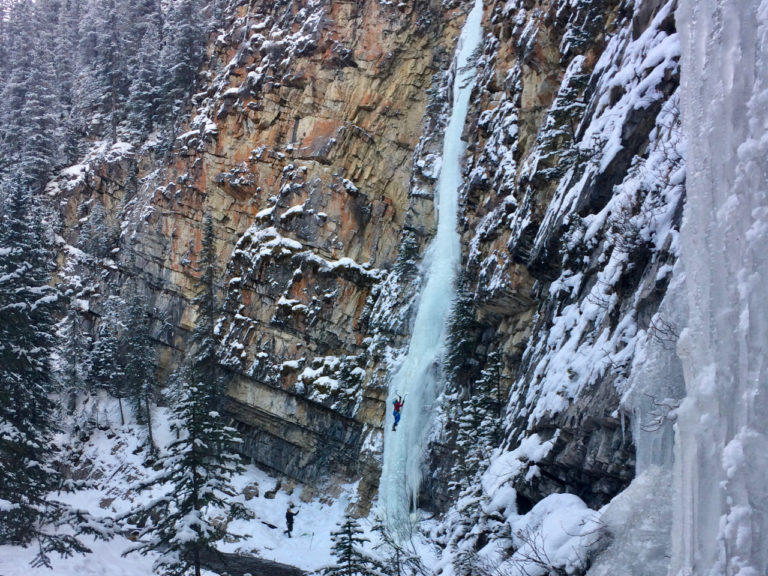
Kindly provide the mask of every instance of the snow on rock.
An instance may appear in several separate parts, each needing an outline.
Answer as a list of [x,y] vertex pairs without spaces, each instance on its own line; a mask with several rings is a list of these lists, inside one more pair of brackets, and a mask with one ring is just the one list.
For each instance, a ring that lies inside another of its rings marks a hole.
[[[676,175],[682,168],[679,119],[676,93],[660,104],[644,158],[636,156],[623,179],[594,211],[583,213],[583,197],[592,184],[590,170],[599,175],[623,145],[613,146],[630,110],[647,105],[641,94],[658,101],[664,95],[651,89],[667,74],[676,73],[676,39],[652,26],[634,42],[623,30],[611,40],[593,75],[598,79],[596,101],[585,135],[591,141],[596,134],[606,144],[596,152],[597,158],[577,180],[565,176],[544,217],[535,243],[547,243],[553,221],[569,225],[563,241],[569,250],[562,252],[561,273],[549,284],[550,303],[559,302],[554,315],[535,333],[525,353],[531,368],[524,378],[537,382],[512,395],[511,405],[526,418],[529,426],[568,407],[584,390],[610,374],[620,392],[639,338],[648,327],[648,317],[637,317],[649,295],[648,288],[668,277],[658,273],[678,252],[677,229],[683,193],[681,181]],[[611,91],[620,82],[625,94],[612,106],[603,101],[601,89]],[[671,3],[658,13],[653,23],[658,27],[670,17]],[[616,76],[635,78],[629,85]],[[640,282],[644,273],[649,279]]]
[[[483,490],[490,500],[489,510],[514,509],[514,490],[510,493],[510,482],[524,476],[530,479],[529,475],[535,468],[535,463],[548,454],[554,443],[554,439],[544,441],[537,433],[525,438],[518,447],[511,451],[502,453],[493,458],[482,479]],[[508,499],[511,494],[512,500]]]
[[[662,2],[650,13],[640,3],[617,14],[592,1],[553,1],[549,12],[516,0],[497,5],[492,18],[505,37],[488,39],[480,64],[494,70],[480,75],[491,96],[478,118],[480,141],[464,194],[467,209],[468,271],[481,321],[499,314],[508,324],[519,320],[509,309],[519,306],[533,316],[521,345],[507,340],[505,353],[522,357],[510,361],[511,384],[506,416],[506,438],[483,476],[483,493],[464,492],[480,504],[456,503],[446,517],[445,538],[452,571],[468,558],[464,546],[486,541],[486,562],[508,574],[580,574],[608,544],[594,509],[605,505],[631,482],[634,470],[633,435],[643,428],[665,440],[644,439],[642,470],[648,470],[668,453],[670,428],[677,412],[675,385],[654,387],[654,398],[645,398],[642,391],[668,364],[659,360],[679,331],[678,318],[661,305],[681,250],[679,229],[685,194],[684,148],[679,107],[680,42],[674,24],[675,1]],[[539,87],[529,61],[541,62],[542,46],[553,40],[551,26],[562,36],[559,45],[560,83],[538,116],[538,132],[531,133],[531,85]],[[504,73],[492,68],[503,40],[514,46],[516,58]],[[657,546],[662,537],[638,539],[637,548]],[[669,504],[667,491],[652,502],[658,511]],[[575,515],[556,520],[555,502]],[[594,25],[605,31],[604,44],[595,43]],[[507,295],[525,290],[529,292],[514,300]],[[578,494],[559,500],[561,491]],[[571,527],[558,532],[557,521]],[[658,526],[668,535],[669,523]]]
[[303,204],[299,205],[293,206],[281,214],[280,217],[282,219],[288,218],[294,215],[300,215],[305,213],[305,209]]
[[503,567],[508,568],[509,573],[522,576],[547,575],[556,570],[569,574],[581,573],[588,565],[588,556],[590,549],[599,545],[602,537],[599,514],[588,508],[580,498],[571,494],[552,494],[541,501],[526,515],[509,519],[510,528],[515,549],[511,557],[504,562]]
[[[187,146],[195,145],[202,146],[206,140],[216,138],[217,128],[212,118],[221,117],[236,103],[261,94],[266,83],[279,83],[283,75],[289,71],[296,57],[310,53],[318,47],[327,17],[325,3],[319,0],[312,0],[294,11],[286,11],[277,19],[270,15],[265,16],[249,13],[239,17],[229,30],[245,30],[240,45],[230,60],[211,81],[211,90],[199,95],[195,130],[185,134]],[[232,72],[244,65],[245,54],[258,56],[254,62],[248,65],[245,77]],[[232,44],[231,32],[219,36],[216,41],[219,46]],[[236,77],[243,77],[242,83],[234,87],[230,84]]]
[[[272,258],[283,258],[299,254],[301,259],[314,264],[318,266],[320,270],[328,272],[352,271],[362,278],[367,278],[371,281],[378,281],[382,276],[381,272],[366,265],[362,265],[347,257],[336,260],[328,260],[312,252],[300,242],[282,235],[275,227],[262,228],[258,224],[250,227],[239,240],[233,252],[233,260],[240,259],[247,261],[253,270],[263,259]],[[273,207],[259,213],[265,218],[272,213]],[[301,212],[301,206],[297,206],[288,211],[293,214]]]
[[62,170],[59,175],[51,184],[66,191],[71,191],[84,184],[86,180],[91,167],[87,164],[76,164]]

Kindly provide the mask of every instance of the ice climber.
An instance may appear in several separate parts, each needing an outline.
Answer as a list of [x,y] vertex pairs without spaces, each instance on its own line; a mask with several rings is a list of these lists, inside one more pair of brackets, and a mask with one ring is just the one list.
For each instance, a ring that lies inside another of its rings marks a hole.
[[394,421],[392,431],[395,431],[398,424],[400,420],[401,414],[401,410],[404,405],[404,400],[399,394],[397,398],[393,402],[394,407],[393,411]]

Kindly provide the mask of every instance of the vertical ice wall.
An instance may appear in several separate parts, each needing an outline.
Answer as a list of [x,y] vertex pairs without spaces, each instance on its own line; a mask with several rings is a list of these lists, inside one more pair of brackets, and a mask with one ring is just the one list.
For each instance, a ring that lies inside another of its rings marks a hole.
[[682,42],[682,105],[684,133],[687,141],[686,159],[688,196],[682,231],[682,256],[690,317],[677,348],[684,364],[687,396],[678,412],[675,464],[676,503],[674,513],[672,575],[714,575],[755,576],[768,574],[768,336],[768,0],[681,0],[677,15]]
[[[468,68],[470,56],[482,39],[482,0],[475,1],[462,30],[457,48],[452,108],[444,137],[442,165],[435,196],[438,215],[437,232],[425,255],[425,283],[420,299],[406,358],[391,380],[385,435],[383,465],[379,493],[381,511],[388,526],[398,534],[405,535],[410,525],[410,510],[415,506],[421,479],[421,466],[435,401],[442,387],[440,363],[446,335],[446,325],[454,294],[454,284],[461,254],[457,222],[458,192],[462,182],[462,167],[464,144],[461,138],[468,109],[473,71]],[[392,401],[398,394],[406,397],[402,419],[396,432],[392,431]]]

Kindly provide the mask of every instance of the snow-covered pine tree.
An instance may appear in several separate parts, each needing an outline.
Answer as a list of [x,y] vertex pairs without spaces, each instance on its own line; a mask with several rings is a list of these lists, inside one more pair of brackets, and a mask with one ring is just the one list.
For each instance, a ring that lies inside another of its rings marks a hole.
[[332,546],[331,552],[336,561],[335,565],[326,567],[322,571],[323,576],[378,576],[384,573],[382,565],[364,550],[363,545],[370,540],[363,536],[363,532],[357,520],[351,516],[347,515],[337,531],[331,533]]
[[21,171],[23,182],[34,190],[41,190],[47,182],[53,168],[60,164],[59,119],[62,113],[53,47],[58,9],[58,5],[48,0],[33,2],[27,0],[12,4],[12,18],[22,20],[13,24],[9,41],[12,71],[4,88],[0,102],[3,138],[3,155],[15,172]]
[[59,145],[59,155],[66,166],[79,161],[81,154],[81,135],[72,119],[72,114],[74,94],[74,80],[78,72],[77,68],[78,24],[81,16],[80,12],[81,2],[77,0],[61,0],[55,24],[52,49],[57,80],[57,95],[61,113],[58,126],[57,141]]
[[[52,499],[51,492],[62,487],[63,480],[53,463],[54,406],[51,355],[54,345],[54,313],[58,293],[49,285],[49,268],[52,263],[52,254],[43,229],[44,220],[29,189],[18,178],[7,193],[0,225],[0,369],[0,544],[27,545],[35,541],[40,549],[34,564],[50,566],[50,553],[66,556],[89,551],[77,536],[86,532],[104,537],[109,535],[85,514]],[[74,534],[57,532],[56,526],[71,524],[76,528]]]
[[120,333],[126,328],[122,322],[120,313],[125,303],[117,296],[109,296],[104,303],[104,309],[96,333],[96,338],[91,356],[92,368],[91,374],[95,386],[102,388],[118,399],[122,426],[126,423],[123,403],[123,399],[128,395],[125,379],[125,370],[122,363],[123,359],[120,353]]
[[412,544],[408,545],[401,542],[392,532],[381,519],[377,520],[372,529],[379,534],[381,542],[374,547],[385,555],[385,560],[380,562],[381,572],[384,576],[411,576],[415,575],[428,576],[432,574],[423,563],[420,556],[414,549]]
[[201,11],[200,0],[172,0],[169,4],[163,35],[163,47],[161,53],[161,69],[169,72],[164,76],[162,90],[164,96],[160,112],[166,120],[171,120],[193,93],[196,77],[204,55],[204,31],[200,18]]
[[150,133],[158,119],[158,107],[161,97],[159,85],[160,43],[160,34],[155,22],[155,18],[149,17],[144,28],[134,65],[135,68],[127,102],[127,117],[131,127],[136,133],[139,138],[144,138]]
[[[474,298],[466,286],[466,279],[461,276],[450,320],[450,328],[444,365],[448,381],[448,391],[452,399],[446,409],[454,436],[453,464],[450,475],[450,488],[458,502],[456,506],[462,512],[452,522],[450,535],[448,539],[449,545],[462,540],[472,528],[480,511],[480,484],[476,481],[484,468],[480,463],[489,455],[492,448],[487,441],[484,418],[488,404],[482,369],[477,357],[477,349],[479,337],[479,326],[474,315]],[[466,573],[467,556],[457,552],[459,560],[456,568],[459,573]]]
[[197,316],[192,338],[192,348],[193,352],[191,367],[195,380],[207,383],[211,388],[211,409],[220,410],[225,391],[225,385],[220,376],[215,329],[215,324],[219,308],[216,293],[216,258],[214,229],[211,214],[206,214],[203,223],[203,231],[200,254],[198,260],[198,268],[200,275],[195,286],[196,296],[191,303],[197,308]]
[[125,37],[127,26],[127,16],[115,0],[86,0],[79,26],[79,50],[78,75],[74,88],[76,104],[75,114],[79,119],[84,133],[108,137],[113,141],[117,139],[117,127],[123,116],[125,100],[130,82],[127,64],[127,48]]
[[[55,111],[50,105],[54,87],[51,83],[47,59],[39,51],[40,43],[34,24],[37,19],[34,3],[29,0],[21,0],[7,5],[7,21],[5,26],[8,37],[4,42],[8,61],[3,85],[0,91],[0,174],[19,176],[19,163],[24,157],[25,148],[36,157],[40,156],[42,165],[27,164],[33,170],[24,176],[25,181],[36,172],[47,172],[54,160],[50,157],[43,157],[37,145],[48,146],[48,142],[37,141],[33,143],[27,143],[30,136],[34,136],[42,119],[48,120]],[[46,83],[44,87],[37,86],[41,81]]]
[[19,113],[25,98],[25,80],[31,69],[32,55],[29,50],[24,50],[24,45],[31,41],[28,22],[32,17],[31,11],[26,2],[4,3],[3,25],[3,35],[0,39],[4,58],[0,64],[2,72],[2,83],[0,87],[0,174],[8,174],[13,163],[18,160],[20,149],[18,129]]
[[100,259],[112,257],[112,250],[118,246],[120,230],[118,226],[110,224],[105,207],[98,199],[91,201],[91,206],[90,211],[81,228],[78,240],[78,248],[90,255]]
[[[172,404],[174,420],[172,426],[177,431],[177,439],[170,443],[160,461],[163,472],[139,488],[163,484],[170,487],[169,495],[135,511],[132,517],[142,526],[149,516],[160,519],[142,530],[139,544],[129,551],[157,551],[162,554],[155,567],[164,574],[182,575],[192,568],[196,576],[200,576],[202,554],[227,535],[227,524],[232,519],[246,516],[244,507],[227,501],[226,495],[235,492],[230,484],[231,477],[241,469],[240,458],[235,450],[241,442],[236,430],[226,424],[221,409],[225,386],[219,372],[216,353],[215,320],[217,310],[215,290],[215,257],[212,218],[206,216],[199,264],[201,274],[197,283],[198,295],[194,301],[198,314],[192,341],[193,354],[179,383],[178,396]],[[214,514],[224,517],[213,520]]]
[[8,11],[5,0],[0,0],[0,84],[4,81],[6,76],[8,59],[7,56],[7,45],[6,41],[7,37],[7,30],[6,15]]
[[53,346],[54,317],[53,302],[56,293],[48,287],[47,256],[41,249],[46,244],[38,238],[27,215],[31,202],[31,197],[19,183],[10,190],[0,231],[0,247],[3,257],[0,261],[0,355],[2,385],[0,389],[0,503],[0,542],[26,544],[32,540],[45,514],[45,500],[48,492],[57,485],[58,478],[50,467],[53,404],[50,356]]
[[59,336],[59,369],[60,387],[67,404],[67,410],[71,412],[75,410],[78,396],[90,390],[91,360],[91,338],[83,324],[82,312],[77,308],[76,298],[70,305],[68,312],[60,327]]
[[456,299],[453,304],[449,324],[449,330],[447,342],[447,349],[444,361],[444,368],[452,388],[458,389],[467,385],[477,373],[479,364],[476,359],[477,336],[478,324],[474,316],[474,299],[472,293],[466,288],[463,276],[459,281]]
[[134,510],[129,517],[131,521],[142,527],[137,544],[124,553],[138,552],[144,554],[153,550],[161,555],[155,565],[156,571],[164,575],[187,575],[192,568],[196,576],[201,575],[201,559],[205,551],[214,548],[214,544],[228,535],[227,524],[234,518],[245,517],[245,507],[229,502],[227,495],[234,492],[230,482],[232,475],[240,469],[240,459],[234,448],[239,438],[233,428],[222,425],[221,415],[208,408],[209,391],[205,383],[192,384],[190,372],[181,383],[179,393],[174,403],[172,428],[178,436],[165,450],[158,462],[159,474],[136,488],[141,490],[160,485],[167,487],[166,495]]
[[419,245],[414,233],[409,231],[404,234],[400,246],[395,267],[395,269],[402,279],[411,280],[415,276],[418,270],[418,265],[417,260],[419,256]]
[[125,371],[124,379],[126,389],[134,407],[134,414],[138,422],[147,425],[149,451],[154,454],[155,448],[151,407],[156,386],[155,367],[155,352],[151,332],[150,312],[143,300],[134,281],[131,285],[127,303],[126,317],[124,321],[125,329],[121,334],[120,345]]
[[503,403],[500,375],[500,352],[494,349],[487,357],[479,379],[469,387],[469,394],[458,403],[457,422],[457,432],[455,454],[455,464],[451,475],[457,488],[463,490],[475,482],[487,466],[491,452],[501,441],[503,423],[501,418]]
[[32,69],[25,81],[25,101],[20,111],[21,121],[21,131],[20,168],[23,172],[26,183],[34,190],[41,190],[47,182],[52,170],[56,166],[59,144],[56,140],[58,121],[58,101],[55,90],[56,74],[51,61],[38,40],[34,44],[35,56],[32,61]]
[[483,508],[482,476],[488,466],[492,452],[500,443],[503,430],[502,412],[504,400],[501,382],[501,352],[494,349],[486,358],[478,379],[470,384],[468,395],[457,404],[455,415],[457,426],[454,454],[454,465],[451,471],[451,487],[456,496],[455,515],[450,522],[449,546],[458,548],[454,554],[456,574],[469,575],[478,573],[476,550],[481,547],[475,544],[486,540],[490,533],[503,532],[506,525],[497,518],[488,518]]

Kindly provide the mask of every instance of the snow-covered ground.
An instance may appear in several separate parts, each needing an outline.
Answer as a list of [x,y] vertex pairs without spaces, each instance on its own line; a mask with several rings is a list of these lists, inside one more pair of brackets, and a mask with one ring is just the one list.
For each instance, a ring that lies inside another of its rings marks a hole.
[[[355,485],[337,486],[338,496],[333,499],[325,495],[302,501],[303,487],[283,478],[280,489],[274,491],[279,480],[249,464],[244,473],[233,479],[234,498],[242,501],[253,514],[253,519],[233,521],[230,525],[230,532],[244,536],[236,541],[219,543],[221,551],[245,553],[312,571],[334,563],[330,553],[332,532],[342,520],[355,492]],[[128,511],[131,506],[151,497],[151,492],[136,494],[129,488],[152,471],[143,466],[145,452],[140,449],[145,433],[144,427],[130,424],[121,427],[117,403],[101,398],[103,409],[99,411],[100,424],[111,423],[107,430],[95,429],[88,440],[73,448],[81,452],[80,463],[89,462],[90,478],[96,483],[94,488],[67,495],[58,495],[59,499],[99,516],[115,516]],[[0,576],[34,576],[41,575],[72,576],[144,576],[152,574],[154,555],[142,556],[136,553],[123,557],[122,553],[133,544],[126,536],[119,536],[108,542],[82,539],[93,550],[92,554],[62,559],[52,555],[52,569],[31,567],[30,563],[38,552],[34,543],[27,548],[0,546]],[[156,409],[154,426],[156,441],[162,446],[169,438],[166,409]],[[298,508],[292,539],[285,535],[285,512],[290,502]],[[258,495],[246,501],[244,491],[249,486],[258,486]],[[363,519],[360,524],[367,533],[371,532],[373,521]],[[70,434],[62,434],[59,440],[65,445]],[[374,535],[368,534],[373,544]]]
[[27,548],[0,546],[0,573],[4,576],[35,576],[39,575],[72,576],[144,576],[152,574],[153,557],[148,556],[144,557],[136,555],[122,558],[121,553],[132,543],[128,540],[121,537],[108,542],[94,542],[84,539],[85,543],[92,549],[92,554],[63,559],[53,556],[52,561],[52,569],[41,567],[33,569],[30,565],[37,551],[34,544]]

